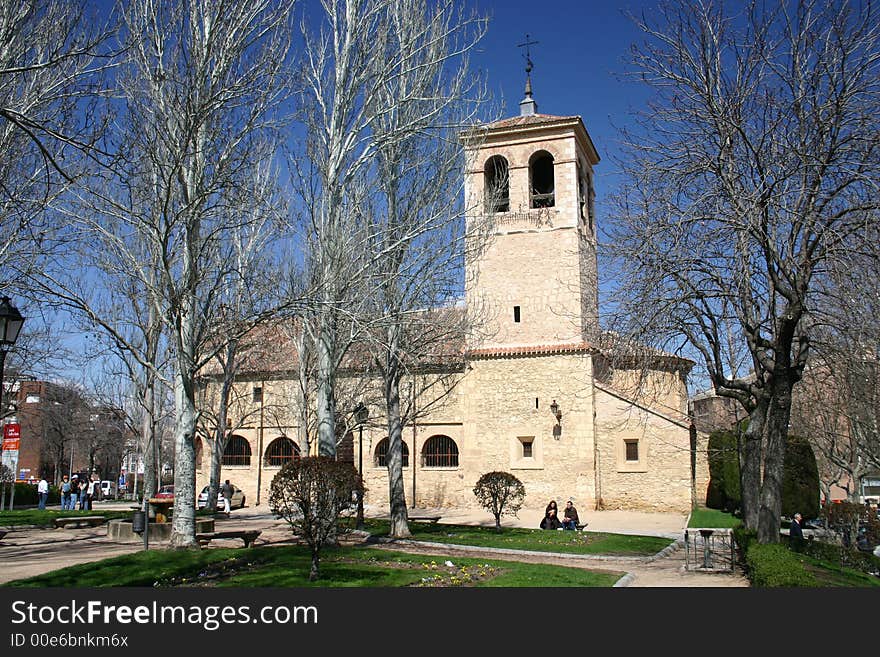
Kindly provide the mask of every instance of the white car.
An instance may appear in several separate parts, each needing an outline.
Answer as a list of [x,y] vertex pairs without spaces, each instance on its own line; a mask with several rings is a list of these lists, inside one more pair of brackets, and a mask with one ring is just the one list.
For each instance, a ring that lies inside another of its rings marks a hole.
[[[243,508],[245,505],[246,499],[243,491],[233,484],[234,491],[230,503],[231,508]],[[209,487],[205,486],[199,494],[197,502],[197,508],[202,509],[206,507],[208,497]],[[223,503],[218,491],[218,501],[217,508],[223,510]]]

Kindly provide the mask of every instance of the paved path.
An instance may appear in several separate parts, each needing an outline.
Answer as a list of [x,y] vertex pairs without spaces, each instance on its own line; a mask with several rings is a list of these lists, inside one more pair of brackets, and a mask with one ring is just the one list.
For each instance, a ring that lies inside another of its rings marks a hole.
[[[408,542],[383,545],[385,549],[449,556],[483,556],[494,559],[524,561],[621,573],[619,586],[642,587],[746,587],[749,581],[740,573],[728,574],[701,573],[685,570],[684,548],[666,550],[663,557],[647,559],[541,553],[513,554],[463,546],[434,545],[426,546]],[[111,542],[107,537],[105,527],[82,529],[13,529],[0,544],[0,557],[4,566],[0,570],[0,583],[44,573],[59,568],[141,550],[143,544]],[[677,514],[659,514],[619,511],[581,513],[581,520],[589,522],[586,530],[661,536],[681,541],[687,517]],[[262,533],[255,545],[290,543],[291,535],[285,522],[275,519],[265,506],[233,511],[229,520],[216,520],[217,530],[260,529]],[[440,523],[494,526],[494,519],[486,512],[430,509],[417,509],[411,515],[442,515]],[[543,512],[521,512],[519,518],[503,518],[503,526],[536,527]],[[212,540],[211,547],[241,546],[241,540]],[[113,508],[109,503],[102,508]]]

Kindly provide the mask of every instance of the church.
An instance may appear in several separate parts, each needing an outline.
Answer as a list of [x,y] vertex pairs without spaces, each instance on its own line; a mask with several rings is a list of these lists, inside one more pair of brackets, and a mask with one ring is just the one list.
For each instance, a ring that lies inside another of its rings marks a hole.
[[[482,126],[476,139],[463,138],[470,165],[465,173],[466,206],[492,215],[493,239],[467,265],[466,306],[486,312],[479,334],[467,337],[461,366],[451,374],[455,382],[443,399],[403,428],[404,476],[407,504],[422,508],[475,506],[473,487],[483,473],[498,470],[511,472],[523,482],[526,491],[525,508],[543,509],[550,499],[572,499],[579,508],[689,512],[696,501],[704,499],[708,477],[705,444],[688,417],[686,379],[693,362],[663,352],[620,350],[611,335],[599,329],[597,246],[593,180],[600,157],[580,117],[540,114],[528,84],[519,115]],[[234,432],[222,457],[222,477],[243,489],[248,505],[267,504],[273,474],[302,451],[301,414],[291,410],[298,386],[283,337],[275,336],[259,358],[251,355],[240,369],[235,386],[240,403],[233,419]],[[385,458],[387,443],[380,400],[367,409],[371,421],[347,433],[337,456],[362,468],[368,509],[388,509],[388,480]],[[197,443],[197,487],[208,484],[210,457]]]

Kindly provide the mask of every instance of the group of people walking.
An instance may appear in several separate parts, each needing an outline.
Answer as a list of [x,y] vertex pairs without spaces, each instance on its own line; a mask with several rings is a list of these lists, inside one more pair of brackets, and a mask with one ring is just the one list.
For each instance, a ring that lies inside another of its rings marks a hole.
[[81,479],[75,473],[71,479],[67,475],[63,475],[60,488],[61,496],[61,510],[75,510],[78,501],[80,510],[92,510],[92,500],[98,496],[100,488],[100,481],[87,481],[85,478]]
[[567,501],[562,520],[558,516],[558,510],[556,500],[551,500],[545,510],[545,515],[540,524],[540,529],[554,530],[558,529],[567,530],[576,530],[580,523],[577,511],[571,500]]

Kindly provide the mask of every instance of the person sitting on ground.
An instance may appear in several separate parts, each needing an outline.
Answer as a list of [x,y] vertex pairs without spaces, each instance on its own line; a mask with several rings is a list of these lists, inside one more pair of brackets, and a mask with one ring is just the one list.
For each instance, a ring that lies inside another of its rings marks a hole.
[[551,500],[545,509],[545,517],[551,509],[555,511],[558,517],[558,509],[557,504],[555,500]]
[[577,511],[573,505],[572,500],[568,500],[564,512],[564,517],[562,523],[565,530],[576,530],[579,523],[579,519]]
[[545,530],[552,530],[561,529],[562,525],[559,520],[556,514],[556,509],[548,507],[544,517],[540,524],[540,529]]

